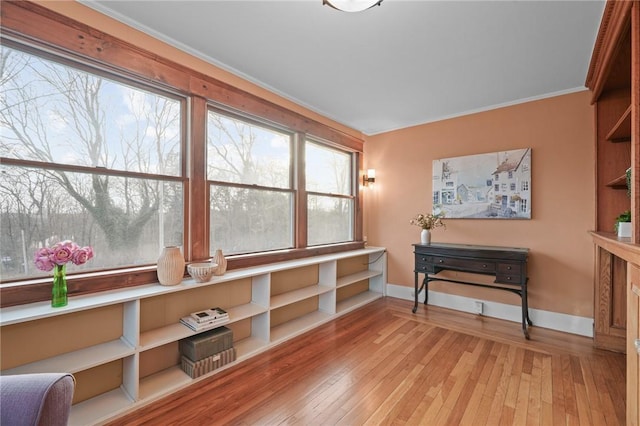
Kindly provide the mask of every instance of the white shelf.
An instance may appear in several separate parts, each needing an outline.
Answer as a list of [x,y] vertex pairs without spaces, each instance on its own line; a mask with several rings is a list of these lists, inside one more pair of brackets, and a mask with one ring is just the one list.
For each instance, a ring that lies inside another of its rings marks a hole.
[[236,322],[238,321],[256,316],[260,314],[268,312],[268,308],[259,305],[254,303],[247,304],[230,308],[226,308],[226,310],[229,314],[230,319],[230,323]]
[[368,270],[363,271],[348,275],[337,279],[336,287],[338,288],[342,287],[365,280],[376,277],[382,275],[382,271]]
[[271,328],[271,342],[274,343],[286,340],[310,330],[321,324],[333,319],[333,315],[319,311],[315,311],[282,324],[275,327]]
[[342,314],[358,308],[367,304],[382,297],[382,294],[370,291],[366,291],[368,292],[361,293],[337,303],[337,313]]
[[[40,319],[121,304],[123,305],[122,338],[2,371],[1,374],[13,374],[43,372],[80,372],[117,360],[122,360],[122,379],[120,387],[72,406],[70,425],[86,425],[102,423],[226,369],[243,360],[256,355],[284,341],[311,330],[337,316],[384,296],[386,282],[386,256],[383,248],[368,248],[346,252],[319,256],[230,271],[205,283],[197,283],[190,278],[175,286],[162,286],[154,284],[72,297],[66,307],[53,309],[47,301],[0,309],[0,326],[25,323]],[[251,279],[251,302],[237,306],[219,305],[229,313],[229,322],[221,325],[250,320],[251,324],[251,335],[234,343],[237,360],[194,380],[175,365],[143,378],[139,378],[143,352],[173,343],[198,333],[179,323],[172,324],[140,333],[142,305],[144,299],[245,279]],[[318,267],[318,284],[301,288],[271,297],[273,273],[313,265]],[[319,296],[317,310],[274,327],[270,327],[271,313],[275,310],[315,296]],[[366,256],[367,270],[337,278],[337,272],[340,260]],[[336,304],[338,288],[368,280],[368,290]]]
[[330,286],[322,285],[313,285],[274,296],[272,296],[270,305],[271,309],[275,309],[281,307],[315,296],[332,291],[334,288]]
[[82,426],[99,422],[113,416],[114,413],[122,412],[133,405],[132,401],[121,388],[119,388],[100,395],[89,400],[74,405],[70,415],[69,422],[69,426]]
[[268,347],[268,342],[257,338],[249,337],[233,343],[236,350],[236,360],[239,360],[251,357],[253,355],[263,351]]
[[143,351],[167,344],[195,334],[197,333],[181,323],[176,323],[170,325],[145,332],[140,334],[140,350]]
[[[185,338],[200,333],[192,330],[181,323],[176,323],[167,326],[141,333],[140,338],[140,351],[147,350]],[[267,312],[269,309],[256,304],[251,303],[231,308],[225,309],[229,313],[230,321],[219,326],[222,326]]]
[[136,350],[120,339],[59,355],[49,358],[2,371],[2,375],[55,372],[66,372],[73,373],[81,371],[119,359],[133,355]]
[[140,380],[139,398],[140,400],[149,399],[154,399],[163,396],[192,383],[193,379],[184,372],[182,370],[177,364],[176,366],[163,370]]

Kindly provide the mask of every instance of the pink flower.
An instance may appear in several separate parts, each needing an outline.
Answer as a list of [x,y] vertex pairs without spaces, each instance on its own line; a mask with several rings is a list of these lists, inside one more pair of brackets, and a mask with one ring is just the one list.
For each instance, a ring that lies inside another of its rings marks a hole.
[[90,255],[89,251],[85,250],[85,248],[80,248],[73,252],[72,257],[71,259],[73,263],[77,265],[81,265],[85,263],[90,259]]
[[52,253],[52,252],[48,247],[44,247],[37,250],[34,256],[34,260],[40,257],[49,257]]
[[63,245],[54,245],[53,249],[53,253],[51,255],[51,261],[58,265],[62,265],[66,263],[71,260],[73,253],[71,247]]
[[54,268],[55,264],[50,260],[49,256],[38,256],[34,259],[35,265],[36,267],[41,270],[46,271],[50,271]]
[[82,265],[94,257],[94,252],[91,246],[82,247],[70,240],[66,240],[57,243],[50,247],[46,247],[37,249],[34,255],[34,262],[37,268],[44,271],[50,271],[56,266],[61,266],[71,262],[77,265]]
[[93,258],[94,256],[94,252],[91,246],[86,246],[81,249],[87,252],[87,256],[88,256],[87,260],[89,260]]

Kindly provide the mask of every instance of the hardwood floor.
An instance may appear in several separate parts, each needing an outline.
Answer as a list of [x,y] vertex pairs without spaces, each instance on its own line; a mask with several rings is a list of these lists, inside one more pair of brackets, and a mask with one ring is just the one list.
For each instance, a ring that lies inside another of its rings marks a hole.
[[625,355],[593,349],[592,339],[531,327],[531,341],[525,340],[518,324],[434,307],[421,306],[415,315],[411,313],[412,302],[391,298],[384,298],[176,393],[114,421],[110,425],[272,425],[287,424],[310,425],[404,425],[557,425],[564,424],[623,425],[625,421]]

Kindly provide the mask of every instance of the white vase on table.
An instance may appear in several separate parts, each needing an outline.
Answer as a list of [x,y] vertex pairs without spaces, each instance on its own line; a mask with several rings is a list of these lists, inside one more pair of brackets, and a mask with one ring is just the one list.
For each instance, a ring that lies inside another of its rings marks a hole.
[[421,244],[426,245],[430,244],[431,240],[431,235],[430,230],[426,229],[422,229],[420,236],[421,236]]

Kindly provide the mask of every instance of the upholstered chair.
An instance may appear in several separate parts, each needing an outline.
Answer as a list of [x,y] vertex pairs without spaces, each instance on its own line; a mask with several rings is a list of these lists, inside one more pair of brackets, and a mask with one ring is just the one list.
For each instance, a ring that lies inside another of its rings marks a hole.
[[0,376],[0,424],[10,426],[62,426],[67,425],[70,413],[75,383],[75,379],[71,374],[63,373],[43,373],[39,374],[27,374]]

